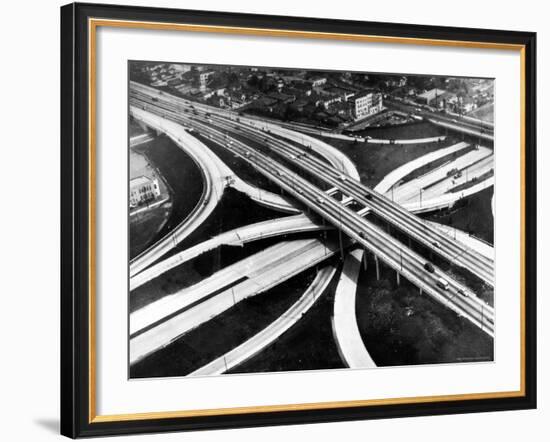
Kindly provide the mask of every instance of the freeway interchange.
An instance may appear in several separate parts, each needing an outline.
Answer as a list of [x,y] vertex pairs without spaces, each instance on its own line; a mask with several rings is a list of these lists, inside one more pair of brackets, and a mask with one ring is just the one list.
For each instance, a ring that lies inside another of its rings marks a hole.
[[[350,245],[361,248],[373,254],[378,264],[380,260],[419,288],[423,292],[467,319],[489,336],[494,336],[494,311],[469,288],[452,276],[433,264],[428,265],[425,257],[410,246],[411,241],[443,259],[462,268],[489,286],[494,284],[494,263],[492,259],[448,235],[404,208],[401,204],[361,183],[354,169],[337,158],[317,151],[310,138],[285,129],[280,129],[273,123],[193,102],[132,82],[130,86],[130,111],[133,116],[159,132],[167,131],[165,126],[180,125],[191,139],[203,138],[225,149],[241,159],[285,192],[300,210],[310,211],[318,222],[314,222],[297,214],[298,228],[336,229],[340,236],[339,245],[330,244],[331,252],[324,255],[340,254],[343,259]],[[131,361],[135,361],[166,345],[189,330],[192,323],[196,326],[211,317],[211,313],[203,313],[205,306],[196,309],[196,314],[182,311],[181,303],[162,300],[133,314],[130,319],[130,337]],[[169,268],[179,265],[173,257],[150,266],[166,253],[166,249],[152,257],[147,256],[152,248],[140,257],[140,267],[131,261],[131,286],[135,287],[139,279],[157,277]],[[371,214],[409,239],[408,245],[366,216]],[[212,285],[207,293],[223,288],[225,279],[219,275],[208,282]],[[186,306],[196,287],[192,287],[178,296]],[[212,311],[221,311],[214,298],[207,298]],[[196,321],[183,326],[179,314]],[[319,239],[308,245],[314,249],[318,247]],[[314,262],[319,263],[326,256],[318,256]],[[272,228],[275,233],[278,229],[276,221]],[[286,270],[280,268],[281,276]]]

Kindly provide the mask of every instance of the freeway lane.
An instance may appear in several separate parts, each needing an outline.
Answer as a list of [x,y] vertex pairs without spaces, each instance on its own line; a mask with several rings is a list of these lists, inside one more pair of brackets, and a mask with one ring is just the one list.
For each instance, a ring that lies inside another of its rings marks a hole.
[[300,298],[275,321],[267,327],[252,337],[229,352],[221,356],[193,372],[188,376],[200,376],[222,374],[246,361],[261,351],[272,343],[301,319],[311,308],[324,292],[336,272],[336,267],[333,265],[329,265],[322,268],[317,274],[314,280]]
[[224,117],[234,122],[242,121],[246,122],[252,126],[256,125],[260,128],[267,129],[278,135],[310,148],[323,157],[337,169],[359,180],[359,175],[355,164],[344,154],[333,146],[318,139],[281,126],[262,119],[252,117],[248,115],[242,116],[235,112],[221,109],[170,95],[151,87],[134,82],[130,82],[130,91],[131,95],[139,100],[151,100],[155,98],[158,102],[148,101],[153,104],[161,104],[161,102],[169,102],[171,106],[170,110],[177,112],[181,114],[199,110],[203,112]]
[[364,253],[364,249],[357,249],[346,256],[338,285],[334,297],[333,332],[340,355],[342,359],[349,368],[375,368],[376,364],[368,352],[362,339],[358,328],[356,312],[356,304],[357,282]]
[[171,138],[175,143],[187,152],[196,163],[203,175],[205,183],[205,188],[197,206],[172,232],[151,246],[131,261],[130,266],[130,277],[134,276],[155,262],[188,236],[210,215],[222,197],[224,189],[229,184],[228,177],[234,177],[230,185],[242,192],[247,194],[254,200],[274,209],[292,213],[299,212],[290,203],[280,196],[252,186],[243,181],[212,152],[202,143],[191,135],[178,124],[148,112],[131,104],[130,112],[133,117],[147,125],[161,131]]
[[[412,198],[419,199],[419,189],[423,190],[422,195],[426,199],[436,196],[440,193],[445,193],[454,180],[458,185],[477,175],[476,172],[486,166],[491,167],[494,161],[493,152],[489,149],[480,147],[478,150],[471,151],[419,177],[393,188],[392,196],[396,202],[403,203],[407,202]],[[462,172],[462,176],[458,178],[453,177],[454,173],[448,174],[455,169]]]
[[[269,134],[257,134],[251,129],[244,126],[236,133],[234,127],[219,120],[219,124],[227,131],[243,135],[244,132],[257,142],[262,142],[291,162],[300,166],[305,171],[313,174],[317,178],[323,179],[329,184],[342,191],[345,195],[350,196],[358,202],[371,209],[380,216],[441,256],[464,267],[481,278],[487,283],[492,285],[494,274],[494,265],[492,261],[438,231],[394,202],[378,194],[350,177],[345,176],[298,148],[273,137]],[[465,164],[492,155],[489,149],[479,150],[473,151],[473,156],[463,160]],[[407,188],[412,195],[417,191],[412,186]]]
[[130,278],[156,261],[189,235],[194,230],[210,215],[221,198],[225,185],[224,177],[211,161],[198,140],[191,136],[178,125],[170,121],[162,121],[156,116],[130,105],[130,114],[138,120],[163,132],[173,140],[178,146],[186,151],[197,165],[203,175],[204,181],[204,190],[196,207],[174,230],[130,261]]
[[470,117],[463,117],[456,115],[448,115],[444,113],[432,112],[421,108],[417,105],[408,104],[391,99],[384,100],[388,106],[395,108],[401,111],[418,115],[436,125],[477,137],[485,139],[489,141],[494,141],[494,124],[480,120],[476,120]]
[[471,186],[461,190],[451,191],[429,199],[413,199],[408,202],[403,203],[403,208],[416,213],[427,212],[437,209],[450,207],[459,200],[475,194],[481,191],[494,186],[494,175],[493,175]]
[[[493,170],[494,164],[494,158],[492,154],[490,156],[460,169],[461,175],[460,177],[447,176],[443,178],[425,177],[426,181],[421,179],[410,186],[416,189],[416,194],[405,191],[405,195],[395,199],[402,204],[412,201],[418,200],[418,189],[422,189],[422,199],[429,200],[447,193],[456,193],[452,190],[461,185],[476,183],[481,178]],[[444,169],[459,167],[457,162],[452,162]],[[399,188],[395,190],[402,191]]]
[[[302,178],[278,162],[267,158],[260,152],[225,133],[200,122],[195,115],[183,115],[167,110],[161,110],[147,102],[141,104],[147,107],[153,112],[159,112],[169,118],[180,122],[209,135],[211,139],[246,161],[293,196],[340,229],[347,235],[375,253],[389,265],[434,298],[466,317],[473,323],[492,336],[493,332],[493,311],[483,303],[469,290],[437,268],[432,274],[423,269],[424,259],[371,223],[364,220],[356,213],[331,198],[327,198],[323,191]],[[438,286],[439,278],[444,278],[449,284],[449,289],[444,289]]]
[[395,169],[387,175],[375,186],[374,190],[380,193],[387,195],[391,188],[397,185],[405,177],[414,171],[425,165],[451,154],[456,153],[468,147],[470,145],[465,142],[461,142],[447,148],[437,150],[422,156]]
[[225,287],[234,285],[243,279],[253,278],[257,274],[267,270],[269,266],[277,265],[279,260],[292,257],[297,255],[308,241],[304,240],[300,242],[281,242],[249,257],[224,268],[210,276],[191,286],[153,302],[130,314],[130,335],[133,335],[176,312],[186,309]]
[[305,232],[331,228],[328,226],[324,226],[316,223],[304,214],[300,214],[261,222],[237,228],[223,233],[169,257],[153,265],[130,278],[130,291],[135,289],[169,270],[178,266],[202,254],[212,250],[222,245],[241,246],[252,241],[268,238],[273,236],[289,234],[299,232]]
[[[238,283],[209,297],[203,295],[202,302],[189,303],[188,294],[197,299],[194,286],[180,293],[163,303],[164,299],[156,302],[154,308],[144,307],[130,316],[130,326],[134,333],[130,340],[130,365],[156,351],[217,315],[225,311],[244,299],[254,296],[275,286],[329,258],[338,251],[338,244],[329,242],[325,243],[316,239],[282,242],[282,248],[274,252],[271,248],[262,251],[233,266],[230,272],[223,270],[212,276],[208,284],[211,290],[216,286],[224,288],[232,281]],[[290,256],[284,256],[284,248],[294,251]],[[159,323],[152,321],[167,313]]]
[[[439,269],[429,276],[423,268],[423,259],[380,229],[363,219],[357,214],[331,198],[324,200],[325,195],[322,191],[281,164],[265,157],[260,153],[251,154],[252,148],[220,131],[193,120],[198,130],[208,131],[215,140],[247,161],[299,200],[308,205],[319,214],[379,256],[389,265],[401,273],[411,281],[441,302],[465,316],[483,330],[492,335],[492,323],[493,313],[491,308],[487,307],[469,290],[447,276]],[[453,289],[448,292],[438,287],[437,282],[440,277],[445,278]],[[455,296],[461,293],[465,295]]]

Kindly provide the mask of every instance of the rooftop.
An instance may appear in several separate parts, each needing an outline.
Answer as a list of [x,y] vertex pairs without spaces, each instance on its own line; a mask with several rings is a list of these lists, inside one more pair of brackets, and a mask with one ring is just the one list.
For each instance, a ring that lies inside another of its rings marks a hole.
[[447,91],[440,89],[435,88],[418,95],[419,98],[423,98],[428,99],[434,98],[436,96],[440,96],[448,93]]
[[130,180],[130,187],[133,188],[141,186],[148,184],[152,181],[149,177],[145,176],[140,176]]

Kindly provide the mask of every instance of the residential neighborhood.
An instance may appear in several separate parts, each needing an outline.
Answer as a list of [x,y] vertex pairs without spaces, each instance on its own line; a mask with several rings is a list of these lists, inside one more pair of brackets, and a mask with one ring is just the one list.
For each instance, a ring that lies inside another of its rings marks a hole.
[[380,122],[398,124],[411,121],[411,112],[405,112],[398,106],[403,104],[429,111],[461,116],[483,114],[479,117],[492,122],[492,106],[494,95],[494,82],[490,79],[483,79],[402,75],[370,74],[347,72],[325,72],[252,67],[155,63],[142,63],[133,67],[132,76],[151,86],[181,97],[214,106],[283,121],[291,121],[338,130],[352,129],[358,125],[362,128],[376,125]]

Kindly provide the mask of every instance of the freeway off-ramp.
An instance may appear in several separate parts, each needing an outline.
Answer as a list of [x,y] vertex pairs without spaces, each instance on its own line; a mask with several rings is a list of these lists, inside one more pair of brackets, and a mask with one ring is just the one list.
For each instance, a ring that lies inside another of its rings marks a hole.
[[272,343],[301,319],[310,309],[320,297],[326,289],[336,272],[336,266],[331,264],[320,269],[314,280],[300,298],[277,319],[261,331],[232,350],[221,356],[204,366],[191,373],[190,376],[200,376],[221,374],[241,364],[255,355]]
[[[402,230],[413,238],[442,256],[466,268],[489,284],[493,284],[493,263],[466,246],[459,246],[456,241],[443,235],[438,231],[430,227],[424,222],[397,204],[371,190],[352,177],[343,175],[336,170],[331,168],[313,156],[307,155],[307,152],[285,143],[268,134],[253,134],[251,129],[241,127],[238,133],[242,134],[244,130],[247,135],[258,141],[262,140],[274,151],[302,168],[307,172],[315,175],[343,193],[343,197],[356,201]],[[463,165],[491,156],[490,151],[479,148],[472,153],[476,154],[463,160]],[[235,127],[222,123],[218,123],[228,132],[235,131]],[[414,190],[413,186],[408,184],[405,188]],[[445,202],[454,200],[445,196]],[[432,180],[437,182],[438,176]],[[420,201],[420,208],[424,209]]]
[[130,315],[130,363],[134,364],[149,354],[165,346],[177,338],[182,336],[206,321],[228,309],[244,299],[261,293],[280,283],[325,260],[339,251],[338,244],[311,239],[282,242],[272,247],[278,249],[274,252],[269,248],[216,273],[201,283],[152,303]]
[[[217,205],[223,194],[224,188],[231,183],[236,189],[246,193],[253,199],[272,208],[288,212],[299,212],[290,203],[280,196],[255,187],[243,182],[212,152],[202,143],[177,124],[171,121],[145,111],[134,106],[130,106],[130,112],[133,117],[147,125],[163,132],[190,155],[199,167],[205,180],[205,188],[197,205],[190,215],[177,226],[172,232],[136,257],[130,263],[130,276],[132,277],[159,259],[191,233],[207,219]],[[232,180],[227,179],[232,176]]]
[[300,214],[261,222],[237,228],[227,232],[223,233],[169,257],[155,264],[130,278],[130,289],[131,291],[171,269],[188,261],[202,254],[212,250],[222,245],[241,246],[248,242],[267,238],[275,236],[301,232],[313,231],[330,227],[318,224],[313,221],[306,215]]
[[361,337],[357,323],[356,314],[356,306],[357,282],[364,253],[364,249],[356,249],[347,255],[345,259],[338,286],[335,292],[334,302],[333,327],[335,339],[342,359],[349,368],[372,368],[377,366],[366,348]]
[[[424,262],[422,258],[385,232],[366,221],[357,214],[332,198],[323,199],[326,195],[319,189],[280,163],[256,153],[254,148],[200,121],[196,117],[190,118],[183,117],[169,109],[165,109],[161,112],[178,121],[182,121],[198,130],[208,133],[210,138],[247,162],[290,194],[341,230],[347,235],[372,251],[393,268],[433,297],[463,315],[487,333],[492,334],[492,310],[476,298],[475,294],[439,270],[430,275],[423,269]],[[437,286],[440,277],[445,277],[451,287],[448,291]],[[467,293],[465,297],[456,293]]]
[[[426,286],[426,281],[419,280],[409,269],[416,267],[411,260],[412,255],[390,237],[384,236],[385,232],[378,232],[383,240],[390,241],[385,244],[388,249],[394,247],[391,258],[386,251],[375,247],[371,237],[369,242],[357,234],[356,228],[360,225],[363,231],[375,233],[376,229],[354,217],[354,213],[332,198],[328,198],[321,204],[312,204],[312,200],[322,198],[315,188],[302,180],[285,167],[270,160],[259,159],[254,147],[246,146],[238,140],[228,136],[226,131],[225,135],[214,129],[210,129],[204,120],[203,115],[197,117],[180,119],[184,124],[210,134],[210,138],[243,159],[280,186],[296,199],[300,201],[328,220],[354,239],[374,251],[392,267],[437,299],[442,296],[440,300],[467,317],[485,331],[492,335],[492,309],[477,302],[474,297],[467,299],[456,298],[457,284],[451,280],[451,298],[441,293],[434,293],[434,287]],[[284,138],[289,138],[298,144],[310,146],[312,141],[304,138],[302,134],[292,136],[271,126],[256,127],[264,132],[276,133]],[[353,188],[339,186],[349,199],[361,200],[358,196],[353,195]],[[346,170],[341,161],[336,161],[335,169]],[[178,121],[174,114],[163,110],[165,116]],[[233,113],[229,119],[234,122],[236,117]],[[326,181],[334,185],[329,175]],[[425,274],[424,270],[420,267],[420,275]],[[282,171],[282,175],[277,174],[274,170]],[[350,176],[345,182],[353,181]],[[476,313],[476,305],[481,308]],[[140,103],[144,108],[146,103]],[[286,128],[285,131],[293,132]],[[396,250],[399,255],[395,255]]]

